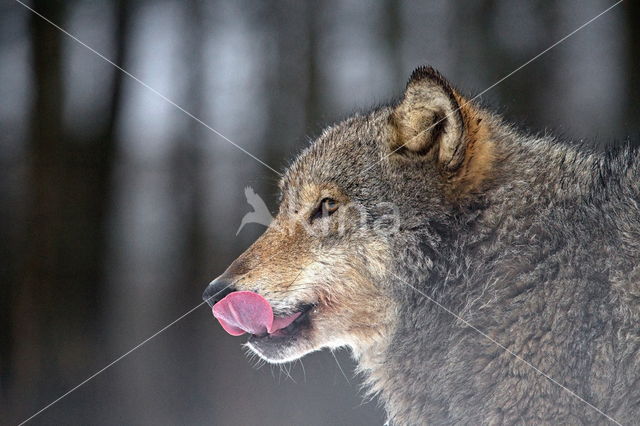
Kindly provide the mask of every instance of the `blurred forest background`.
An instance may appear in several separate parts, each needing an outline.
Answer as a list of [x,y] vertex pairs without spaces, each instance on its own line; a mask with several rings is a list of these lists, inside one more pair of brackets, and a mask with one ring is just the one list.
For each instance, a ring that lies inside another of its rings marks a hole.
[[[205,285],[218,274],[264,230],[251,224],[235,235],[243,215],[251,209],[244,199],[244,186],[252,186],[274,208],[277,175],[13,0],[1,0],[0,11],[0,424],[17,424],[197,304]],[[431,63],[470,96],[483,90],[611,5],[614,0],[325,1],[67,0],[24,0],[30,6],[279,171],[325,125],[357,110],[398,97],[413,67]],[[383,414],[374,402],[362,403],[348,353],[317,353],[290,367],[290,378],[276,367],[253,368],[244,355],[240,339],[226,336],[204,305],[33,420],[33,424],[76,424],[359,425],[382,424]],[[601,144],[638,139],[640,124],[640,6],[637,0],[628,0],[482,96],[482,100],[525,127]]]

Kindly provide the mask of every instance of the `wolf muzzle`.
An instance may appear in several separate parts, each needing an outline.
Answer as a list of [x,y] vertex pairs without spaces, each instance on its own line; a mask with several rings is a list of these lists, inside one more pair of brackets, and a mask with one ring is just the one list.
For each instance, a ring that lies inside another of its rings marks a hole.
[[203,300],[207,302],[210,307],[213,307],[213,305],[225,297],[229,294],[236,291],[235,287],[233,285],[233,281],[227,278],[223,275],[217,278],[210,283],[205,290],[203,294]]

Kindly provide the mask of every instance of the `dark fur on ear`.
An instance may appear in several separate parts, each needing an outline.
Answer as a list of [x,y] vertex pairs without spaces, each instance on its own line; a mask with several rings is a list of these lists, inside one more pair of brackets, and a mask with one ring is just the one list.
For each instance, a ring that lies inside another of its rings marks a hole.
[[407,90],[410,85],[418,83],[422,80],[428,79],[437,84],[450,96],[453,103],[458,103],[454,96],[454,89],[448,80],[437,70],[430,66],[422,65],[415,69],[411,74],[406,86]]

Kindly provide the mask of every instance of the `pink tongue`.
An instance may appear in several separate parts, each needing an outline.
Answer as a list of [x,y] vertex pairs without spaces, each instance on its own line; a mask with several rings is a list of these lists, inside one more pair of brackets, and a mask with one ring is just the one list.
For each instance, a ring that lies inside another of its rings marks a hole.
[[270,334],[288,326],[292,322],[301,314],[299,312],[284,318],[274,318],[272,309],[268,301],[260,295],[256,293],[248,291],[240,291],[231,293],[213,306],[213,314],[221,324],[225,331],[234,336],[238,336],[244,334],[245,332],[256,335]]

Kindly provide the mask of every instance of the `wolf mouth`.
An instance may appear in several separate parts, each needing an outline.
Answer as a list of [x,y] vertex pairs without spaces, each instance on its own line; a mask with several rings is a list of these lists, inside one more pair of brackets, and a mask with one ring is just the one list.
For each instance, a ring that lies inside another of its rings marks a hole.
[[277,330],[271,333],[266,332],[261,334],[251,334],[248,341],[249,343],[270,344],[281,344],[287,342],[285,341],[295,339],[301,335],[303,331],[309,328],[311,324],[310,313],[315,306],[315,304],[303,304],[294,314],[299,313],[296,319],[291,322],[288,326]]
[[283,362],[291,358],[301,344],[305,346],[304,342],[309,340],[311,325],[310,314],[318,304],[310,303],[292,305],[293,310],[274,314],[271,303],[258,293],[249,291],[236,291],[227,295],[211,307],[214,314],[225,331],[234,336],[249,334],[247,346],[267,361],[276,362]]

